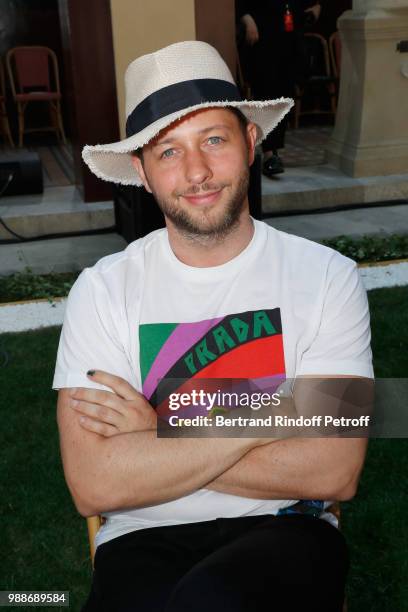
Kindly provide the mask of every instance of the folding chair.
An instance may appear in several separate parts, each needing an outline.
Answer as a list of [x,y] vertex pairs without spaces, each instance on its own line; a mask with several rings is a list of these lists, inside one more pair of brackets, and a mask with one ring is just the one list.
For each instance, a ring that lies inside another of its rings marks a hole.
[[[56,132],[58,138],[65,144],[66,140],[63,124],[60,103],[61,97],[57,57],[50,48],[39,46],[22,46],[10,49],[6,56],[7,69],[14,100],[17,106],[19,133],[19,146],[23,146],[23,135],[28,132],[45,131],[51,130]],[[49,105],[51,124],[37,128],[25,128],[25,112],[28,104],[33,102],[47,102]]]

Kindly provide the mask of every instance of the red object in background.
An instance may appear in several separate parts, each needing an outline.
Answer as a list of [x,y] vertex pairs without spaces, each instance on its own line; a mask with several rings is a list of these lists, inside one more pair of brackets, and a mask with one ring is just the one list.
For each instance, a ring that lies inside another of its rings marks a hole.
[[285,32],[292,32],[294,29],[294,24],[293,15],[290,9],[288,3],[286,6],[284,17],[284,28]]

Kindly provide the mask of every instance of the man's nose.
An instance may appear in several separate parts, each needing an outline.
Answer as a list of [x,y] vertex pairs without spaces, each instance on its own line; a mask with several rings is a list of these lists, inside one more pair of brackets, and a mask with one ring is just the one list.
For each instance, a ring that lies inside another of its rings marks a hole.
[[185,172],[187,181],[192,184],[201,184],[208,180],[212,177],[212,172],[205,154],[200,150],[198,151],[189,151],[185,157]]

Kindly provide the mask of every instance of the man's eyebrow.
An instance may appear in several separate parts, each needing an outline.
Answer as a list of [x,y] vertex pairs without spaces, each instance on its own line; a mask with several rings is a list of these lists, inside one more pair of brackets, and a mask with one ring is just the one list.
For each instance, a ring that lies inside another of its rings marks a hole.
[[[222,129],[231,130],[230,126],[229,126],[225,124],[217,124],[204,128],[198,131],[199,134],[204,134],[209,132],[215,129]],[[173,143],[173,142],[178,139],[169,137],[162,140],[157,141],[152,144],[153,149],[154,148],[159,146]]]
[[166,144],[170,144],[170,143],[174,142],[175,139],[169,138],[161,140],[152,143],[152,148],[158,147],[158,146]]
[[215,129],[225,129],[230,130],[231,128],[231,127],[225,124],[216,124],[209,127],[203,129],[199,131],[200,134],[205,133],[206,133]]

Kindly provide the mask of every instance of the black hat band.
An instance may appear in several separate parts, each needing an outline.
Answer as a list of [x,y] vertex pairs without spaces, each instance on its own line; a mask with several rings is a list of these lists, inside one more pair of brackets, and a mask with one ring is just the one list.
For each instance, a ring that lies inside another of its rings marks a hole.
[[126,136],[129,137],[141,131],[157,120],[173,113],[202,103],[217,102],[241,101],[242,98],[238,89],[235,84],[219,79],[197,79],[177,83],[163,88],[150,95],[137,105],[127,118],[126,127]]

